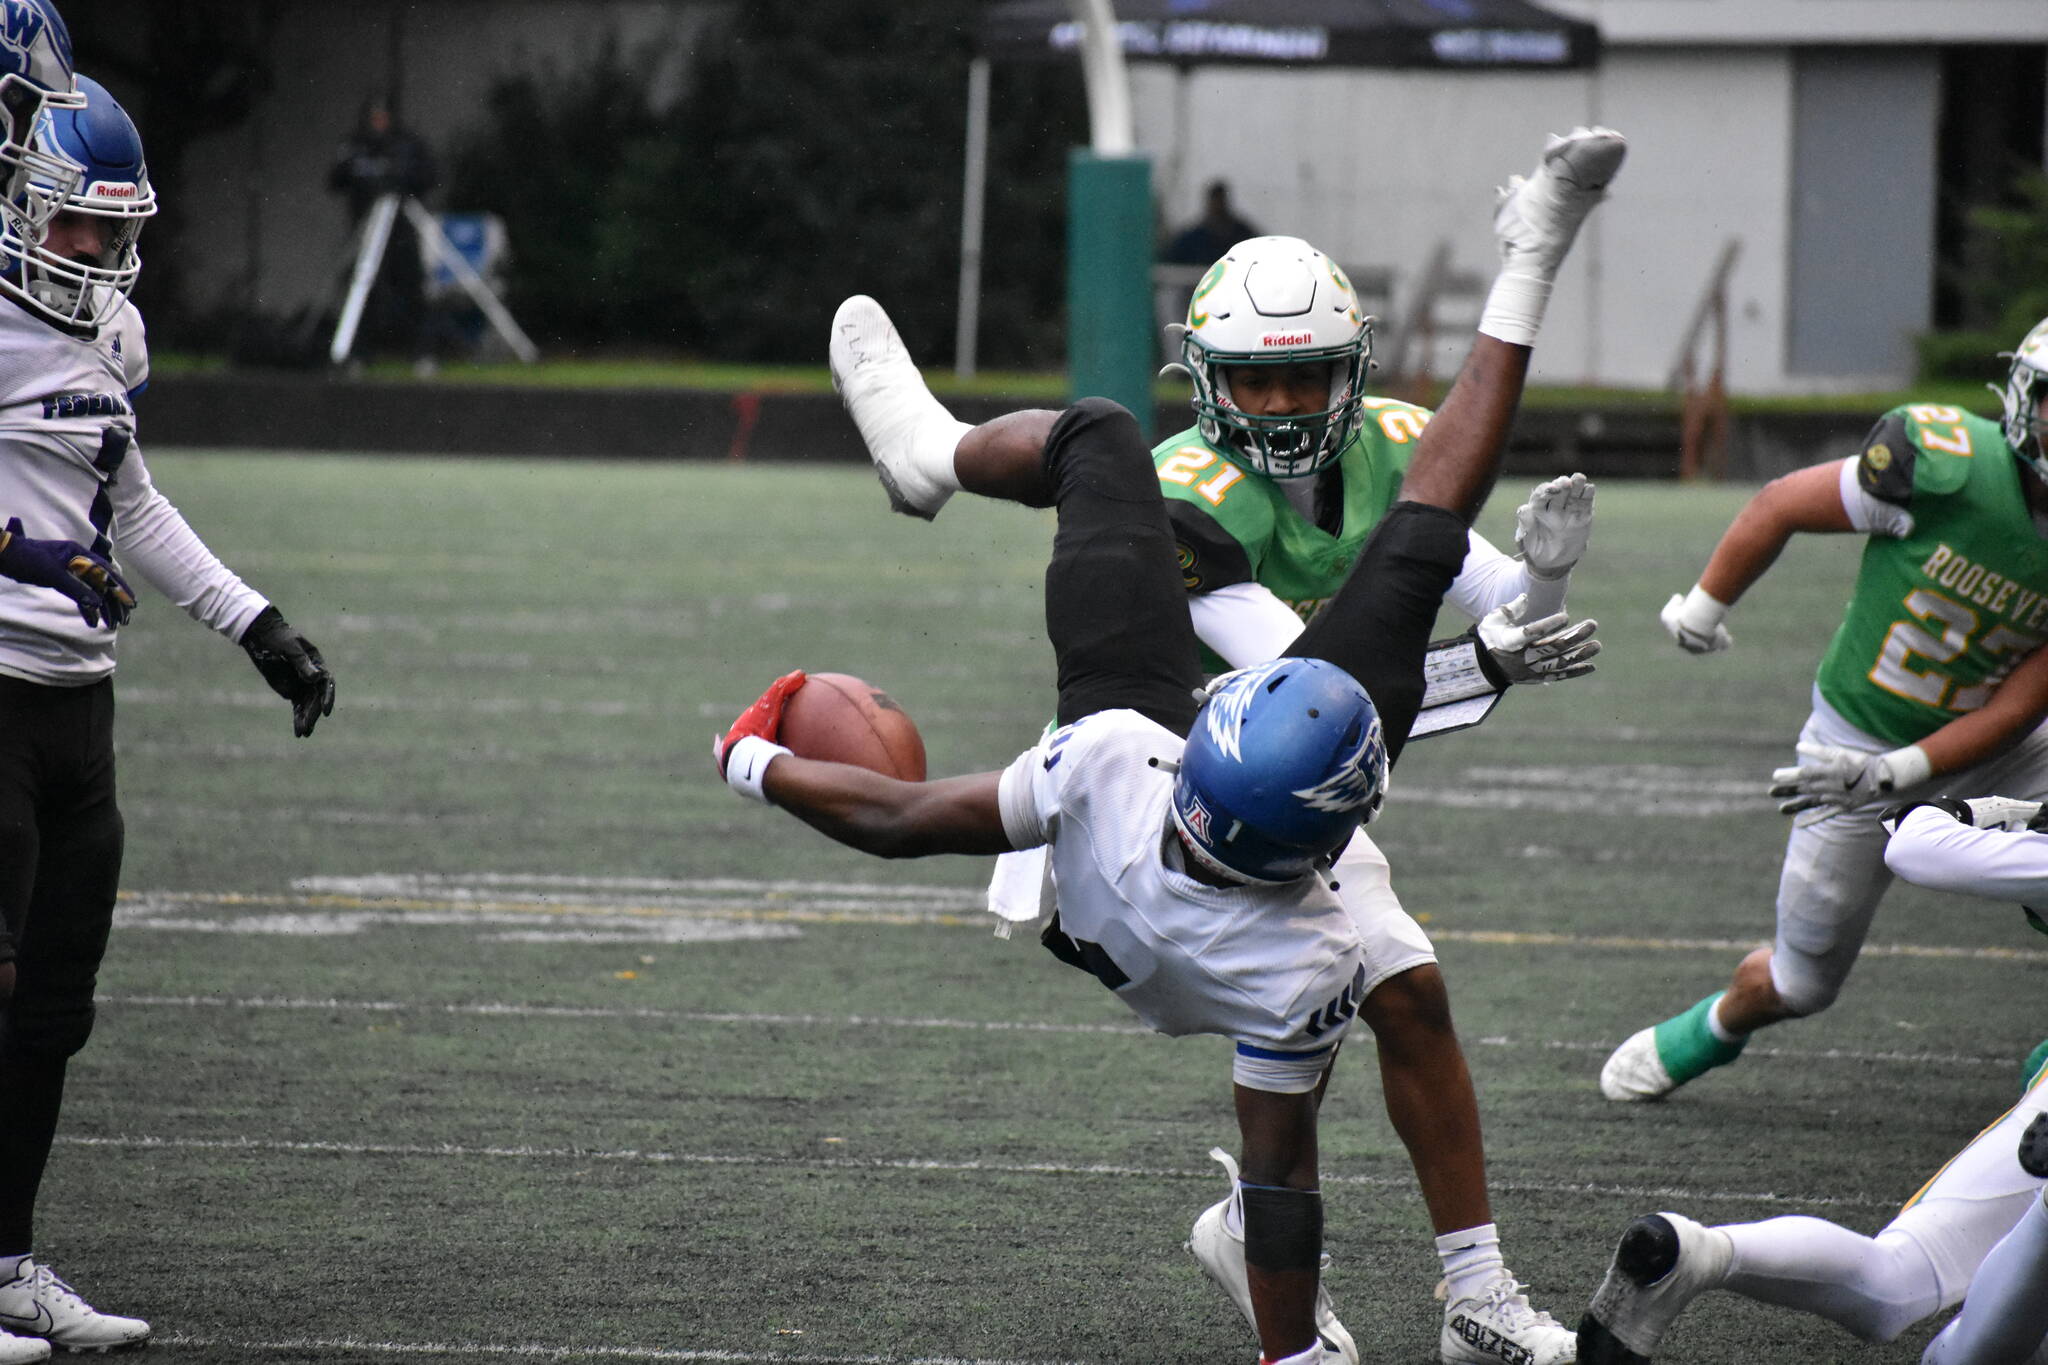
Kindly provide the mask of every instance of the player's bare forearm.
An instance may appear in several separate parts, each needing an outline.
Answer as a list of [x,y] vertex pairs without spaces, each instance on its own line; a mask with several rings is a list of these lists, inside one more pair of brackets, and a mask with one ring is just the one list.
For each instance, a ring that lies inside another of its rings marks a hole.
[[1977,764],[2001,752],[2048,717],[2048,645],[2031,652],[1995,690],[1984,706],[1954,720],[1917,742],[1937,776]]
[[1478,333],[1453,385],[1420,438],[1414,458],[1400,488],[1398,498],[1451,510],[1469,525],[1490,493],[1523,389],[1532,348]]
[[1738,514],[1718,543],[1698,581],[1706,592],[1724,605],[1732,605],[1770,568],[1795,532],[1832,533],[1854,530],[1840,499],[1840,463],[1832,461],[1800,470],[1767,483]]
[[1000,773],[991,772],[921,783],[904,782],[856,766],[816,761],[785,754],[771,760],[761,786],[771,801],[834,840],[876,856],[896,858],[948,853],[993,854],[1012,851],[1003,828],[997,794]]

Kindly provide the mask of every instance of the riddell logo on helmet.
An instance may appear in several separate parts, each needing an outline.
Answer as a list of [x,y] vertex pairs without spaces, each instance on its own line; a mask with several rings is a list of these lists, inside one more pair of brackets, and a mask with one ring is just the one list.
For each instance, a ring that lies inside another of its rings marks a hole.
[[113,182],[96,182],[85,191],[85,197],[96,199],[135,199],[138,194],[138,188],[132,184]]
[[1279,333],[1262,336],[1261,341],[1262,346],[1297,346],[1310,344],[1314,338],[1309,333]]

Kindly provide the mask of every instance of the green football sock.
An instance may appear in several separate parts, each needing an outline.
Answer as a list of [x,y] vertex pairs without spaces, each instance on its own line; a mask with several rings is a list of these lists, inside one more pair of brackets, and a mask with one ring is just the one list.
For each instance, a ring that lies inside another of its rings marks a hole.
[[1741,1052],[1747,1040],[1746,1036],[1733,1042],[1725,1042],[1715,1036],[1708,1024],[1708,1012],[1726,992],[1718,992],[1705,998],[1686,1011],[1655,1026],[1654,1037],[1659,1058],[1674,1083],[1681,1085],[1716,1067],[1732,1062]]
[[2044,1070],[2048,1070],[2048,1040],[2044,1040],[2030,1052],[2023,1065],[2022,1070],[2023,1078],[2022,1093],[2031,1088]]

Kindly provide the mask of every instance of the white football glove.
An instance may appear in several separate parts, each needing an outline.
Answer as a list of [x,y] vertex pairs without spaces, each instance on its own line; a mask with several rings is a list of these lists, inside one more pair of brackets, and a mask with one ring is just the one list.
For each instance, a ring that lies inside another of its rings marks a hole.
[[1477,624],[1478,639],[1509,684],[1546,683],[1583,676],[1595,670],[1591,659],[1601,651],[1600,641],[1591,638],[1598,622],[1588,619],[1572,625],[1563,611],[1527,623],[1521,619],[1527,608],[1527,593],[1487,613]]
[[1996,796],[1968,798],[1961,803],[1969,810],[1970,822],[1975,828],[2001,830],[2010,832],[2026,830],[2039,818],[2043,802]]
[[1805,763],[1773,770],[1769,795],[1780,799],[1779,812],[1790,815],[1822,807],[1846,811],[1874,802],[1903,787],[1912,786],[1928,778],[1928,763],[1922,751],[1913,746],[1880,754],[1828,745],[1801,742],[1795,747]]
[[1889,832],[1896,833],[1900,824],[1911,812],[1923,808],[1936,809],[1954,820],[1977,828],[2013,832],[2027,831],[2040,816],[2042,802],[1995,796],[1960,799],[1946,795],[1937,795],[1923,799],[1894,805],[1881,813],[1880,822]]
[[1688,594],[1672,596],[1659,614],[1663,626],[1681,648],[1696,655],[1718,652],[1731,648],[1732,639],[1723,622],[1730,609],[1695,586]]
[[1516,512],[1515,541],[1531,577],[1552,581],[1566,576],[1585,554],[1591,534],[1596,488],[1581,472],[1540,483]]

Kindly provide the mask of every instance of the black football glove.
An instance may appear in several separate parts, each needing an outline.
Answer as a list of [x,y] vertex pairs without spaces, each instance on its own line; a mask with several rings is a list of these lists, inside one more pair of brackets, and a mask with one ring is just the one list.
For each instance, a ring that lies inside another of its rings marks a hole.
[[301,738],[311,735],[319,718],[331,714],[337,687],[317,648],[286,621],[274,606],[266,606],[245,631],[239,642],[272,690],[292,704],[294,735]]
[[136,601],[131,589],[106,559],[71,540],[40,540],[26,536],[20,518],[14,517],[0,531],[0,574],[21,582],[54,590],[70,598],[88,626],[99,626],[103,620],[110,629],[127,622]]

